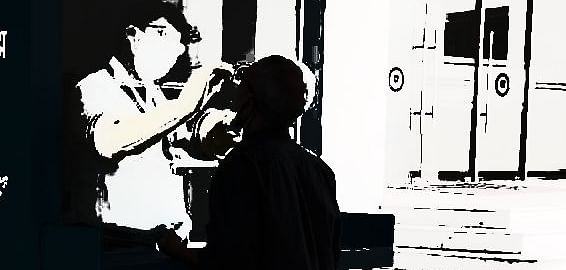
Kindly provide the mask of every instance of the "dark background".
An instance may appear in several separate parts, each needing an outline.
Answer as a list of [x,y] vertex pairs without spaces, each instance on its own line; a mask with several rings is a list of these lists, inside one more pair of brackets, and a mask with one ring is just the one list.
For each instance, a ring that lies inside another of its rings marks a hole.
[[7,175],[9,179],[6,191],[0,199],[0,269],[39,269],[45,259],[40,251],[45,244],[45,227],[56,225],[58,197],[57,182],[60,165],[60,141],[61,91],[60,85],[61,67],[61,2],[57,0],[44,1],[34,0],[3,2],[0,11],[0,30],[8,30],[6,59],[0,59],[0,175]]
[[4,269],[16,269],[9,266],[19,263],[16,256],[30,253],[29,259],[23,259],[19,265],[23,268],[32,269],[37,263],[36,251],[38,247],[37,234],[37,227],[33,221],[33,213],[34,209],[31,199],[31,174],[32,158],[30,154],[31,148],[31,117],[34,105],[29,97],[31,93],[30,76],[31,65],[30,60],[30,6],[28,1],[15,1],[8,5],[4,2],[0,8],[0,29],[8,32],[6,39],[6,59],[0,58],[0,176],[9,176],[8,187],[0,199],[0,267]]

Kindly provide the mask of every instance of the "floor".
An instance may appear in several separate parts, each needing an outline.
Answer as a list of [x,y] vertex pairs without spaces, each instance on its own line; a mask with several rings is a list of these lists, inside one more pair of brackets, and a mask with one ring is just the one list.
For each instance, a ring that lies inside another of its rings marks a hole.
[[566,259],[562,259],[566,253],[566,226],[566,180],[552,181],[548,180],[528,179],[524,181],[494,181],[474,183],[438,182],[415,182],[411,185],[389,186],[384,193],[384,203],[381,207],[383,212],[395,214],[394,266],[386,269],[424,270],[441,269],[451,270],[482,269],[546,269],[566,269]]

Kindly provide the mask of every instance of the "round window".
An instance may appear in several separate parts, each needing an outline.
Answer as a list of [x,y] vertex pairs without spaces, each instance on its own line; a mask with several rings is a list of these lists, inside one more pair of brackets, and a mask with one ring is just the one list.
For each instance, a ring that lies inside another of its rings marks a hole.
[[503,97],[507,95],[510,89],[509,82],[509,77],[504,73],[500,73],[497,77],[495,83],[495,89],[498,95],[502,97]]
[[390,88],[393,92],[397,92],[401,90],[404,84],[404,75],[401,69],[397,67],[395,67],[390,70],[389,75],[389,84]]

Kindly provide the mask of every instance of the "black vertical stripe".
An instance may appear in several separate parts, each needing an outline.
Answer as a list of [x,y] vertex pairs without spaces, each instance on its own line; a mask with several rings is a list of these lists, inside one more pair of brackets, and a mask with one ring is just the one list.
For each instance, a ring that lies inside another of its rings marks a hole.
[[222,12],[222,61],[233,64],[239,61],[252,61],[256,59],[254,53],[255,47],[256,23],[257,19],[257,0],[243,0],[233,1],[223,1]]
[[524,97],[521,115],[521,127],[520,142],[519,161],[519,165],[518,170],[520,179],[524,180],[526,177],[526,152],[527,130],[528,99],[528,93],[530,81],[530,73],[531,51],[532,26],[533,4],[533,0],[527,0],[526,22],[525,35],[524,58],[525,78],[524,93]]

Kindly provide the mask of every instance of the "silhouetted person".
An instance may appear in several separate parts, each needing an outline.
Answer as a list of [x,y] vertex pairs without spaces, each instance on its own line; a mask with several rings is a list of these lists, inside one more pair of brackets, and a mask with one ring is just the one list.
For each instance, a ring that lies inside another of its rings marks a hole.
[[[246,73],[240,86],[249,98],[239,112],[236,120],[243,128],[242,142],[235,147],[220,164],[210,188],[210,220],[207,231],[208,241],[207,245],[198,256],[200,266],[205,269],[335,269],[337,265],[340,233],[339,210],[336,200],[334,173],[324,162],[295,143],[289,136],[288,129],[302,113],[305,103],[306,89],[300,68],[291,61],[280,56],[271,56],[254,63]],[[191,253],[186,251],[185,258],[191,257]]]

